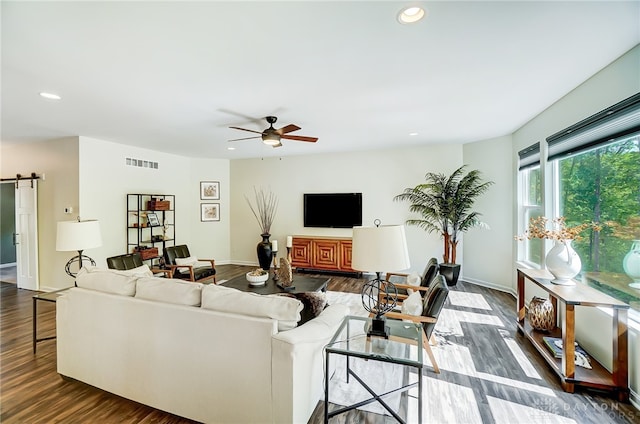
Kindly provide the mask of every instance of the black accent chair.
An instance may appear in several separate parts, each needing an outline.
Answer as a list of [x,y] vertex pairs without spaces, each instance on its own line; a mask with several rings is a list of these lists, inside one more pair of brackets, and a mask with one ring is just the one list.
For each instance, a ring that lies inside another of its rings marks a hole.
[[[107,265],[109,269],[120,270],[128,270],[140,267],[145,263],[143,261],[138,253],[131,253],[127,254],[119,255],[107,258]],[[164,273],[166,278],[172,278],[172,269],[163,269],[158,271]],[[157,272],[157,269],[151,271]]]
[[[422,315],[411,315],[398,312],[387,312],[384,316],[390,319],[409,320],[413,322],[422,324],[423,334],[423,348],[425,349],[434,369],[435,373],[440,373],[440,371],[431,348],[431,344],[436,345],[435,337],[433,337],[433,332],[442,309],[448,297],[449,291],[445,278],[441,275],[437,274],[433,279],[429,287],[420,287],[419,290],[425,292],[423,299]],[[400,339],[400,341],[406,341],[406,339]]]
[[118,270],[128,270],[136,268],[142,266],[143,262],[139,254],[135,253],[126,254],[110,257],[106,259],[108,268]]
[[[396,286],[398,293],[398,305],[401,305],[402,301],[408,297],[409,293],[407,289],[417,290],[415,286],[406,284],[406,279],[409,274],[390,272],[386,274],[386,281],[392,282]],[[438,275],[439,267],[437,258],[430,258],[422,273],[420,287],[428,287],[432,282],[436,275]],[[422,294],[425,291],[420,290]]]
[[[198,259],[198,261],[205,262],[210,262],[210,265],[205,266],[179,265],[176,262],[176,258],[190,258],[191,256],[187,245],[180,245],[176,246],[171,246],[163,248],[163,254],[165,261],[165,266],[173,271],[173,278],[185,279],[193,282],[197,282],[209,279],[213,279],[213,283],[216,284],[216,276],[215,263],[214,259]],[[187,268],[188,272],[180,272]]]

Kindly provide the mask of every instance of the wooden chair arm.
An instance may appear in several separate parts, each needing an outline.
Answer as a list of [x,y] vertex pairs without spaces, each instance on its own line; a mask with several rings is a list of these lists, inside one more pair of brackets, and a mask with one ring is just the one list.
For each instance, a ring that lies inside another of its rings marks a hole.
[[194,273],[193,269],[193,265],[166,265],[170,270],[171,268],[172,276],[174,272],[181,272],[177,269],[180,268],[187,268],[189,269],[190,277],[190,281],[195,281]]
[[386,281],[389,281],[390,277],[393,276],[405,277],[405,278],[410,274],[404,273],[388,272],[385,277]]
[[213,259],[197,259],[198,261],[205,262],[209,262],[211,263],[211,267],[214,268],[215,266],[215,260]]
[[387,318],[402,320],[409,320],[418,323],[436,323],[437,319],[432,317],[420,316],[406,314],[399,312],[388,312],[384,314]]
[[394,284],[397,288],[410,289],[414,290],[415,291],[421,291],[425,292],[429,290],[429,287],[419,286],[404,284],[398,284],[394,283]]

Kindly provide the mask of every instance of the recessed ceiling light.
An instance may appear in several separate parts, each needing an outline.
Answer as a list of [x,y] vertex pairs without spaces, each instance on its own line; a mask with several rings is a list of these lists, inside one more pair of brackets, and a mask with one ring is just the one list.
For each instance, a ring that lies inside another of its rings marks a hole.
[[43,92],[39,93],[39,95],[44,98],[52,100],[61,100],[61,96],[60,96],[56,94],[46,92]]
[[411,136],[416,136],[419,134],[416,132],[412,132],[408,134]]
[[233,147],[227,147],[227,150],[234,150],[237,148]]
[[405,24],[418,22],[420,20],[426,15],[426,10],[421,7],[417,6],[409,6],[404,8],[399,12],[398,17],[398,22]]

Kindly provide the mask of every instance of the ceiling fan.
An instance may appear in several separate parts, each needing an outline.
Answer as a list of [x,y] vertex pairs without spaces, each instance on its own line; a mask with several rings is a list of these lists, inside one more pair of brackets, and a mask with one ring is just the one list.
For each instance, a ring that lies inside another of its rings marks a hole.
[[302,129],[294,124],[293,123],[279,129],[274,129],[273,124],[277,121],[277,117],[273,116],[268,116],[264,119],[270,124],[270,127],[262,131],[257,131],[249,129],[237,127],[229,127],[231,128],[250,132],[260,134],[260,136],[256,136],[229,140],[231,142],[251,139],[262,138],[263,143],[274,147],[274,148],[282,146],[281,139],[285,139],[309,142],[316,142],[319,138],[305,136],[289,135],[288,133]]

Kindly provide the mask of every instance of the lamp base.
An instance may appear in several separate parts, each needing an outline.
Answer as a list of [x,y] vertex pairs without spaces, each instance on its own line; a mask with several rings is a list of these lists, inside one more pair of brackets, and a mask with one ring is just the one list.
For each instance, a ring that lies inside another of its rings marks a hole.
[[71,269],[73,264],[78,263],[78,272],[83,266],[83,260],[90,262],[92,266],[96,266],[96,262],[91,258],[81,253],[83,251],[79,251],[79,255],[73,257],[66,263],[65,268],[66,273],[73,278],[76,278],[77,272],[74,273]]
[[369,329],[367,333],[367,337],[380,337],[388,339],[390,334],[390,328],[386,324],[386,319],[383,315],[379,317],[373,317]]

